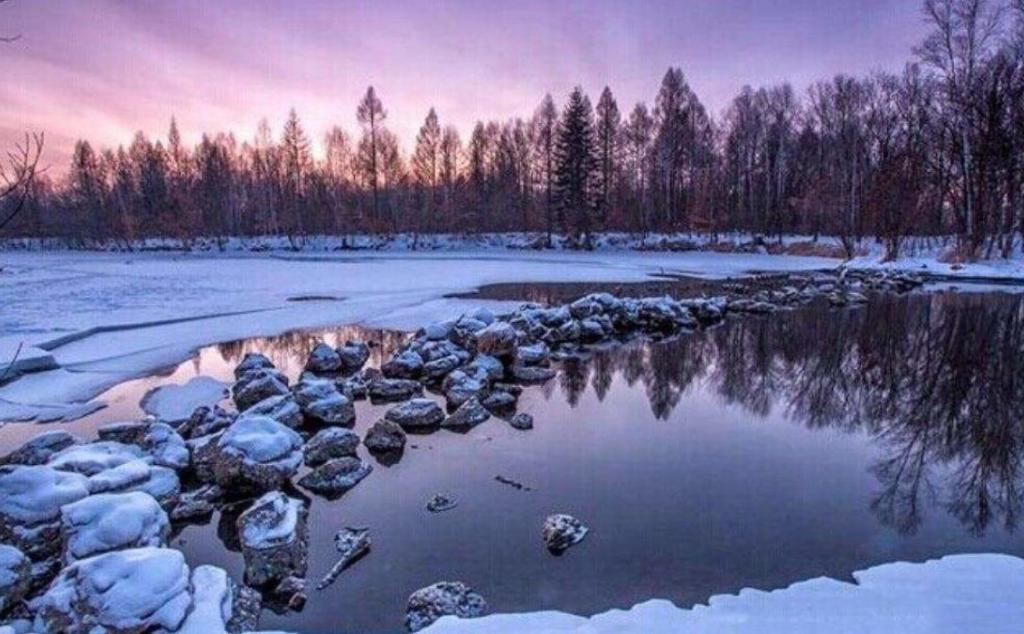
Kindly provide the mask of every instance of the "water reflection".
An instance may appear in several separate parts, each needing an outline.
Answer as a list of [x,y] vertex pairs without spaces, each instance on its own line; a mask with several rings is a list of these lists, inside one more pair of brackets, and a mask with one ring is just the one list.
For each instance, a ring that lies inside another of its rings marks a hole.
[[709,332],[654,344],[631,344],[623,350],[599,352],[587,359],[564,362],[558,385],[568,403],[575,405],[588,385],[602,401],[617,373],[630,385],[643,384],[654,417],[666,421],[688,390],[710,390],[727,405],[738,405],[759,419],[782,407],[786,416],[809,427],[868,432],[884,453],[870,468],[881,486],[870,507],[881,521],[907,534],[917,531],[925,503],[933,497],[972,532],[981,534],[993,520],[1012,530],[1017,526],[1022,503],[1021,471],[1024,419],[1024,304],[1019,296],[998,294],[970,295],[943,293],[880,298],[861,310],[799,310],[769,317],[737,320]]

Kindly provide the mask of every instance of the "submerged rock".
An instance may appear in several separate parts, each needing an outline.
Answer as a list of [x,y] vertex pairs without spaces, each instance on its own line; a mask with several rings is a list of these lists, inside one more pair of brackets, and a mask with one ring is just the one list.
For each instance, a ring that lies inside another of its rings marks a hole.
[[400,451],[404,448],[406,441],[406,434],[399,425],[388,420],[383,419],[373,424],[368,430],[364,439],[364,444],[370,451],[379,453]]
[[307,489],[325,496],[334,496],[342,494],[355,486],[372,471],[372,465],[354,457],[344,457],[328,461],[308,473],[299,480],[298,484]]
[[337,533],[335,537],[335,545],[341,556],[332,568],[321,580],[317,585],[317,590],[321,590],[332,584],[342,572],[356,561],[366,555],[370,551],[371,543],[368,528],[360,528],[346,527]]
[[147,547],[110,552],[78,561],[63,569],[44,594],[32,601],[29,608],[35,613],[35,629],[46,632],[104,632],[124,634],[158,631],[178,631],[191,607],[189,570],[182,553],[171,549]]
[[95,494],[61,508],[61,531],[63,547],[63,561],[68,564],[81,559],[111,551],[150,546],[158,547],[166,545],[170,532],[168,516],[152,496],[141,492]]
[[555,514],[547,517],[542,528],[542,537],[549,550],[554,554],[560,554],[570,547],[582,541],[590,530],[577,519],[568,514]]
[[279,581],[293,575],[304,576],[307,568],[307,533],[306,522],[307,512],[301,501],[290,498],[279,491],[264,494],[239,516],[236,523],[245,564],[245,583],[256,586],[263,586],[273,581]]
[[428,398],[415,398],[392,408],[385,413],[385,419],[400,425],[405,431],[419,431],[432,429],[438,427],[445,417],[444,411],[436,402]]
[[427,510],[433,513],[438,513],[456,508],[457,503],[454,499],[442,494],[435,494],[428,501],[426,505]]
[[79,442],[76,437],[63,430],[53,430],[38,435],[23,444],[17,449],[0,459],[0,464],[27,465],[41,465],[49,461],[53,455]]
[[432,624],[443,616],[453,615],[459,618],[475,618],[483,615],[487,608],[486,602],[480,594],[462,582],[442,581],[415,591],[408,599],[405,622],[407,629],[411,632],[416,632]]
[[303,449],[305,465],[313,467],[318,466],[331,459],[349,456],[355,456],[360,440],[359,435],[348,429],[333,427],[321,430],[308,441]]
[[534,419],[532,415],[524,412],[516,413],[509,421],[509,424],[514,428],[522,430],[528,430],[533,428]]

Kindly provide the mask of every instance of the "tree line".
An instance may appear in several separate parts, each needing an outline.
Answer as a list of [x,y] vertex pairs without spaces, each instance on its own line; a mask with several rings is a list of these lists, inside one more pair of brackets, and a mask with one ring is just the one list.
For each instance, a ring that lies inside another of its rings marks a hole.
[[745,231],[769,238],[789,233],[839,236],[850,254],[861,237],[879,238],[892,258],[909,235],[956,235],[962,257],[1011,256],[1024,234],[1024,0],[925,0],[923,11],[931,30],[902,70],[854,77],[842,73],[799,92],[788,83],[741,90],[718,118],[709,113],[679,68],[668,68],[652,103],[621,109],[610,87],[600,93],[595,106],[581,87],[574,88],[561,107],[547,94],[530,117],[476,123],[467,139],[430,108],[408,156],[388,124],[388,111],[372,86],[357,106],[358,134],[334,126],[324,135],[322,156],[313,156],[311,138],[293,109],[278,136],[264,120],[253,139],[240,140],[230,133],[205,134],[196,146],[187,148],[173,119],[166,139],[154,140],[139,132],[127,147],[97,149],[84,139],[76,143],[69,171],[59,179],[39,177],[6,235],[51,236],[84,243],[95,240],[129,243],[139,238],[286,235],[296,243],[313,234],[530,231],[549,242],[553,233],[568,234],[583,248],[594,232]]

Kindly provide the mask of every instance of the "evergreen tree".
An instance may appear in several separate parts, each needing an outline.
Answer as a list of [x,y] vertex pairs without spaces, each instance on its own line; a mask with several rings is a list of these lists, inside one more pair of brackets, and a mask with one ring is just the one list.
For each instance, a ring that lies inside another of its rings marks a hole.
[[595,181],[597,173],[596,139],[593,108],[580,86],[573,90],[565,107],[556,135],[554,180],[555,198],[558,206],[573,225],[573,229],[582,245],[589,248],[597,189]]

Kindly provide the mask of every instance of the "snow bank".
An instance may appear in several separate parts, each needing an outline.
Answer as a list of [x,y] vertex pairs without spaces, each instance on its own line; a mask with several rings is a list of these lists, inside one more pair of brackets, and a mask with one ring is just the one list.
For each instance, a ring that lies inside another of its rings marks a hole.
[[177,423],[188,419],[197,407],[204,406],[213,406],[227,396],[227,385],[210,377],[200,376],[192,379],[183,385],[166,385],[156,388],[145,395],[141,402],[143,411],[154,416],[158,420],[170,423]]
[[510,632],[529,632],[533,634],[676,634],[684,631],[705,634],[893,634],[1005,634],[1018,633],[1024,620],[1024,560],[1004,554],[952,555],[920,564],[890,563],[854,573],[856,584],[821,578],[797,583],[785,589],[769,592],[746,589],[735,595],[712,596],[708,604],[681,610],[665,600],[651,600],[627,610],[614,610],[586,618],[553,611],[519,614],[493,615],[466,621],[447,616],[427,630],[432,634],[496,634]]

